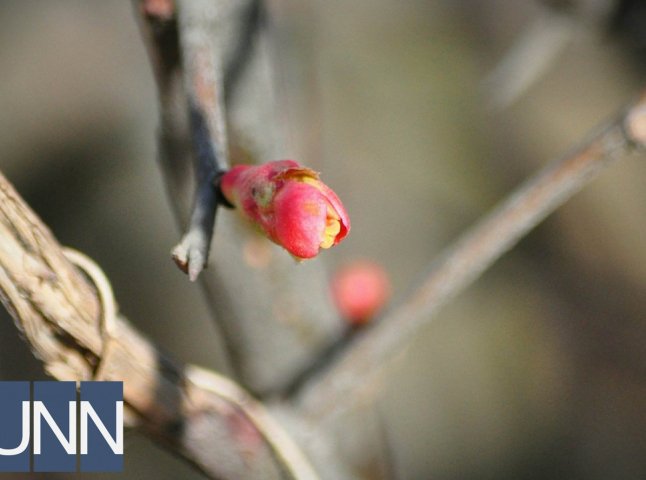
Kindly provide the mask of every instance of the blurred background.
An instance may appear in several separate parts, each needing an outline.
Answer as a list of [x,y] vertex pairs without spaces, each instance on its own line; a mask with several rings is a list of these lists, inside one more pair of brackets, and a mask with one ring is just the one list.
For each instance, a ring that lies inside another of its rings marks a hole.
[[[271,0],[277,28],[279,82],[286,94],[285,112],[306,157],[299,160],[317,169],[345,202],[352,218],[352,233],[344,243],[323,256],[331,271],[356,258],[378,259],[392,278],[395,303],[413,288],[422,270],[451,241],[528,175],[574,145],[599,122],[613,115],[644,86],[646,12],[641,1],[427,0]],[[398,360],[378,408],[389,439],[392,478],[404,479],[646,479],[646,162],[643,154],[618,163],[534,231],[469,289],[443,310]],[[169,251],[179,238],[156,164],[157,107],[155,85],[129,2],[62,0],[1,2],[0,13],[0,168],[61,241],[92,256],[110,277],[121,309],[131,321],[176,358],[214,368],[221,353],[199,287],[189,283],[170,261]],[[202,478],[136,433],[127,436],[124,478]],[[11,380],[46,378],[4,311],[0,323],[0,379]],[[498,66],[534,31],[544,48],[521,50],[521,71],[548,64],[522,95],[509,99],[517,83]]]

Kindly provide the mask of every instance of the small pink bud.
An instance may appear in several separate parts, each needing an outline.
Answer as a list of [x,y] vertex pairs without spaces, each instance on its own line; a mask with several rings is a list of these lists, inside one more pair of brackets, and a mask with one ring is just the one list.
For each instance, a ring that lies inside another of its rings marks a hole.
[[141,7],[145,15],[165,21],[171,20],[175,13],[175,6],[173,0],[145,0],[141,3]]
[[331,283],[333,299],[342,317],[354,326],[359,326],[369,322],[382,308],[389,298],[390,294],[390,284],[388,276],[384,269],[377,263],[363,260],[350,263],[340,269],[334,276]]
[[222,176],[220,186],[223,196],[233,205],[240,209],[245,216],[260,227],[271,240],[282,246],[298,259],[314,258],[321,248],[327,249],[337,244],[346,236],[350,229],[350,223],[347,213],[336,194],[319,179],[319,174],[290,160],[283,160],[256,166],[243,165],[234,167]]

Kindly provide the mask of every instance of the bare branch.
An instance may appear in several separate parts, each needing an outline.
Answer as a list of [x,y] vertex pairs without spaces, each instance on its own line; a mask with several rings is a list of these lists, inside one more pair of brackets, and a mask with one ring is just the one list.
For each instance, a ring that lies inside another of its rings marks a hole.
[[[166,358],[122,317],[117,315],[109,284],[98,267],[77,253],[66,255],[52,235],[0,173],[0,298],[49,374],[60,380],[112,380],[124,382],[124,401],[130,417],[152,438],[215,479],[252,479],[317,478],[305,457],[290,438],[260,405],[234,383],[214,373],[190,366],[179,365]],[[85,277],[68,258],[84,270]]]
[[640,99],[626,109],[614,120],[591,136],[572,152],[544,169],[524,184],[443,253],[431,266],[422,285],[399,307],[388,313],[371,328],[364,330],[342,355],[322,374],[304,386],[300,398],[306,410],[315,415],[325,415],[356,399],[356,388],[369,384],[368,371],[373,375],[395,352],[409,341],[419,330],[427,325],[442,305],[467,287],[536,225],[594,178],[606,167],[635,150],[646,146],[646,91]]
[[[188,273],[188,257],[198,260],[193,262],[194,273],[204,265],[197,257],[201,251],[205,262],[213,229],[208,227],[214,217],[213,196],[209,185],[204,185],[204,201],[197,201],[193,198],[200,195],[198,176],[195,172],[194,151],[192,147],[193,136],[189,114],[189,102],[185,87],[185,78],[181,57],[178,20],[174,0],[133,0],[135,14],[151,63],[157,85],[160,113],[160,122],[158,138],[158,161],[174,215],[180,230],[189,224],[187,235],[191,235],[195,238],[179,244],[174,250],[173,255],[179,260],[178,264]],[[228,371],[235,368],[237,355],[234,345],[226,341]],[[199,245],[189,253],[191,245]],[[204,289],[208,296],[208,288],[203,284]],[[224,336],[229,337],[228,332],[224,331]],[[222,326],[223,322],[219,322],[218,327]],[[203,205],[203,209],[195,208]],[[190,225],[196,225],[193,230]]]
[[[244,227],[234,215],[220,215],[217,221],[217,249],[211,254],[218,267],[202,272],[200,277],[210,306],[223,334],[231,365],[245,385],[259,393],[275,391],[277,386],[289,383],[293,375],[311,362],[312,357],[334,338],[341,325],[326,292],[327,282],[323,267],[319,260],[296,266],[290,257],[257,237],[254,232]],[[216,17],[217,27],[209,31],[208,47],[214,50],[213,68],[223,66],[229,149],[233,162],[255,163],[289,157],[293,151],[288,144],[283,111],[277,98],[271,54],[271,40],[263,19],[265,14],[258,0],[214,0],[205,5],[207,18]],[[171,202],[182,229],[189,220],[192,205],[206,202],[193,202],[192,196],[197,191],[191,152],[196,133],[187,113],[189,104],[187,72],[189,61],[181,58],[192,37],[184,29],[193,29],[195,25],[181,16],[191,14],[186,8],[199,10],[197,2],[177,3],[180,20],[152,15],[144,0],[136,0],[138,18],[157,80],[161,113],[159,160]],[[202,244],[196,252],[204,251],[208,241],[206,222],[193,221],[195,237],[188,245]],[[223,98],[218,86],[207,85],[221,102]],[[200,42],[208,42],[203,38],[194,38],[193,46],[198,54]],[[204,208],[198,217],[208,220],[210,208]],[[218,81],[218,72],[211,80]],[[187,252],[184,245],[180,253]]]
[[169,195],[174,200],[171,204],[180,227],[184,227],[183,223],[188,221],[194,187],[194,180],[192,164],[193,160],[188,110],[188,100],[185,91],[179,41],[178,24],[173,0],[132,0],[136,13],[135,17],[138,22],[151,62],[156,81],[159,100],[161,121],[159,129],[158,159]]
[[[158,87],[161,108],[160,145],[160,161],[171,196],[178,197],[175,206],[178,219],[183,217],[182,211],[188,210],[188,194],[192,191],[192,205],[186,232],[172,253],[173,260],[194,282],[207,264],[219,200],[214,181],[227,167],[227,140],[224,107],[223,42],[215,42],[213,32],[225,31],[223,7],[218,2],[198,1],[136,0],[137,16],[148,47]],[[190,182],[191,169],[195,180]]]
[[200,0],[178,1],[177,9],[179,26],[179,38],[184,76],[184,83],[188,99],[189,116],[192,135],[196,181],[195,194],[189,228],[179,244],[173,249],[173,258],[179,267],[188,274],[191,281],[195,281],[207,263],[218,203],[217,191],[214,183],[216,176],[226,170],[227,160],[227,141],[224,108],[224,97],[223,78],[221,61],[223,45],[215,44],[212,32],[224,29],[221,9],[219,3]]

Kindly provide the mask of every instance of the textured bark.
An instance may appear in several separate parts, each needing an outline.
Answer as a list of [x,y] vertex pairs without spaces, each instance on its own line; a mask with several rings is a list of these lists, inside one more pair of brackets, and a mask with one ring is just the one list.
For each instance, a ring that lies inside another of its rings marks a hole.
[[176,363],[165,357],[122,317],[118,316],[109,285],[96,266],[85,268],[85,276],[67,258],[77,258],[80,254],[66,254],[49,231],[23,201],[4,177],[0,174],[0,298],[47,372],[58,380],[114,380],[124,382],[124,401],[129,421],[138,425],[151,437],[188,461],[212,478],[227,479],[250,479],[317,478],[296,446],[262,407],[234,383],[214,373]]

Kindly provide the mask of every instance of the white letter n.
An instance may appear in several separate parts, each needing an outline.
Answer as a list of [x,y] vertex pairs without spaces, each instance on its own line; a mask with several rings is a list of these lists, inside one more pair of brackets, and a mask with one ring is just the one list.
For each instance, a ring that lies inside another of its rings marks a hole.
[[88,451],[88,415],[92,420],[111,449],[113,453],[119,455],[123,454],[123,401],[116,401],[116,414],[115,425],[116,435],[113,439],[106,427],[92,406],[89,401],[81,401],[80,415],[81,455],[87,455]]
[[34,454],[37,455],[41,454],[41,417],[46,421],[60,443],[63,447],[67,454],[72,455],[76,453],[76,401],[69,401],[69,440],[66,439],[62,431],[56,423],[42,401],[34,401]]

